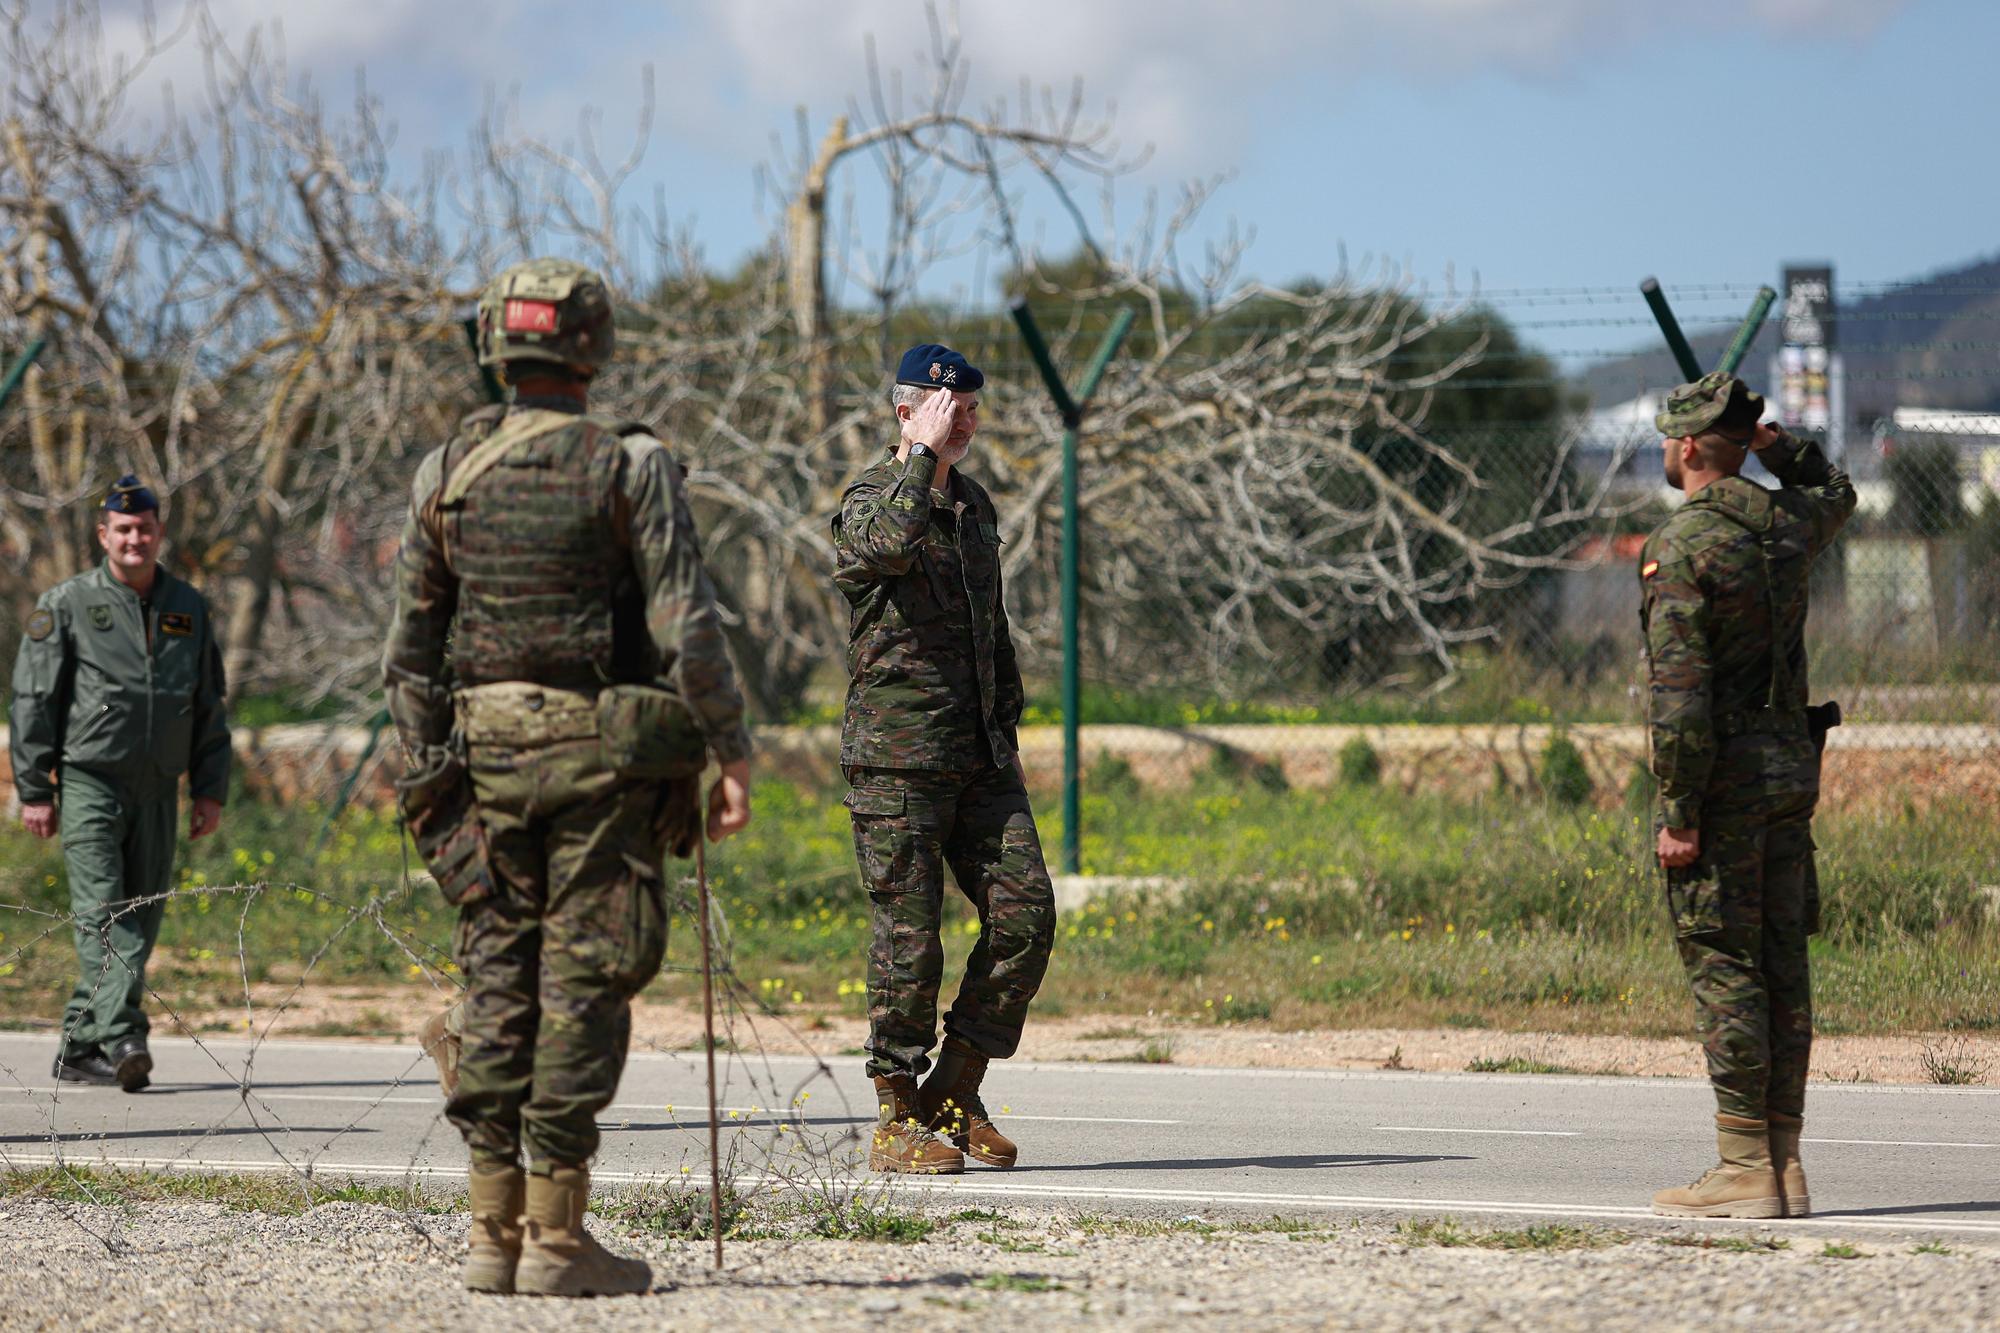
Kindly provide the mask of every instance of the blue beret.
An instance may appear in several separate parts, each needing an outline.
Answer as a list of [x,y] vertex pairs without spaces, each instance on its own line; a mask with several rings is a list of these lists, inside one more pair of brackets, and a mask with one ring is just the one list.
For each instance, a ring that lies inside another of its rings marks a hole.
[[155,494],[139,480],[135,474],[125,474],[114,483],[103,504],[103,510],[112,513],[133,514],[159,511],[159,503]]
[[964,392],[978,391],[983,385],[985,376],[958,352],[940,344],[922,344],[910,348],[902,357],[897,371],[896,384],[923,387],[942,387]]

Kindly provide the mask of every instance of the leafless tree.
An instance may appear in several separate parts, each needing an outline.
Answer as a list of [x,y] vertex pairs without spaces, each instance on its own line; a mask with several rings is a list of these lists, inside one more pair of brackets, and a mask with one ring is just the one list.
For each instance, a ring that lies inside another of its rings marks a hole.
[[[1114,185],[1131,165],[1076,87],[968,112],[969,66],[953,29],[933,16],[932,46],[910,82],[870,60],[870,89],[815,142],[807,128],[768,176],[785,217],[739,272],[723,277],[665,216],[626,203],[650,146],[651,88],[623,148],[607,152],[592,114],[563,142],[525,132],[505,101],[485,109],[469,152],[394,153],[387,108],[362,84],[339,114],[290,70],[267,32],[225,32],[197,0],[123,62],[111,58],[90,0],[38,12],[0,0],[0,49],[8,69],[0,141],[0,351],[45,336],[51,347],[0,420],[0,554],[23,574],[0,601],[16,626],[38,588],[87,564],[89,499],[122,470],[137,470],[167,491],[177,561],[222,598],[235,686],[360,701],[374,684],[394,542],[415,463],[481,398],[460,324],[485,277],[529,253],[565,253],[603,270],[623,296],[619,359],[595,387],[600,409],[650,424],[684,462],[752,702],[766,719],[791,714],[840,655],[846,610],[829,588],[829,515],[886,424],[886,364],[900,337],[1000,339],[1005,316],[989,307],[946,308],[932,296],[937,265],[972,253],[1037,302],[1067,358],[1122,301],[1142,311],[1141,334],[1101,395],[1085,439],[1089,623],[1106,660],[1150,658],[1223,687],[1275,676],[1318,639],[1376,623],[1448,670],[1457,643],[1493,633],[1467,599],[1561,558],[1548,540],[1600,510],[1602,497],[1576,491],[1558,449],[1506,484],[1521,502],[1494,515],[1495,477],[1425,431],[1432,401],[1481,353],[1477,339],[1422,358],[1459,306],[1419,298],[1402,273],[1369,272],[1294,291],[1242,279],[1242,236],[1226,231],[1198,267],[1183,262],[1215,183],[1121,223]],[[1023,364],[988,387],[999,406],[976,461],[1001,498],[1015,624],[1031,657],[1052,638],[1057,422]],[[1035,212],[1063,220],[1063,264],[1037,253],[1017,220]],[[158,77],[164,55],[195,53],[193,95]],[[845,163],[875,166],[831,206]],[[860,217],[882,221],[879,241],[857,238]],[[836,273],[862,296],[836,300]]]

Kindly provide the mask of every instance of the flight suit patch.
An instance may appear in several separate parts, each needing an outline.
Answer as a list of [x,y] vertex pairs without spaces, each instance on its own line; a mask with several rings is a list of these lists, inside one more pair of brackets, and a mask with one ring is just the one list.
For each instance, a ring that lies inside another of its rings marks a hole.
[[93,627],[99,630],[110,630],[113,624],[112,609],[106,605],[99,604],[88,607],[90,621]]
[[46,609],[38,609],[29,616],[24,628],[26,635],[30,640],[39,642],[47,638],[54,628],[56,622],[53,613]]
[[194,631],[193,616],[188,613],[179,613],[163,612],[160,616],[160,628],[163,634],[182,637],[191,636]]

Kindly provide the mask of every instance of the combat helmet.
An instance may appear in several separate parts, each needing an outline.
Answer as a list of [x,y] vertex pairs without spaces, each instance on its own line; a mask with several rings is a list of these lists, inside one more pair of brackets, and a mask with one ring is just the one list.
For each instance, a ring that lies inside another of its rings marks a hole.
[[482,293],[477,312],[478,363],[485,366],[518,361],[537,361],[563,366],[591,376],[611,359],[615,337],[609,288],[599,274],[571,260],[544,258],[517,264],[502,272]]

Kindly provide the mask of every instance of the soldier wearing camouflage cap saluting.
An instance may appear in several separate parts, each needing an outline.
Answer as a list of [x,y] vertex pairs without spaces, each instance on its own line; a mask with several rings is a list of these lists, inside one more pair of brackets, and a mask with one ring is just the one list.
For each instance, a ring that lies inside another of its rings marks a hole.
[[187,774],[191,800],[188,837],[203,838],[219,826],[231,762],[222,662],[207,601],[198,591],[157,564],[164,533],[158,497],[129,473],[111,486],[98,517],[96,537],[106,556],[102,564],[47,591],[27,619],[15,666],[9,726],[12,769],[24,827],[41,838],[61,834],[81,973],[66,1007],[54,1075],[59,1080],[119,1085],[129,1093],[146,1088],[153,1065],[143,1004],[146,966],[162,925],[174,858],[180,780]]
[[[924,1173],[961,1172],[966,1155],[989,1165],[1011,1167],[1018,1150],[991,1122],[979,1092],[988,1062],[1014,1054],[1029,1005],[1046,971],[1056,923],[1053,893],[1015,747],[1024,696],[1003,601],[997,512],[987,492],[960,469],[976,430],[982,374],[950,348],[928,343],[901,358],[891,399],[901,434],[845,493],[833,526],[836,585],[850,605],[849,677],[841,750],[855,845],[875,924],[868,966],[870,1071],[878,1093],[878,1120],[869,1160],[876,1170]],[[950,1013],[936,1069],[919,1088],[937,1032],[937,1003],[943,967],[940,927],[946,866],[979,915],[980,932]]]
[[[1818,794],[1824,730],[1838,721],[1837,706],[1809,707],[1804,632],[1810,567],[1856,508],[1855,488],[1814,443],[1760,422],[1765,401],[1732,376],[1718,371],[1672,391],[1658,417],[1667,481],[1689,498],[1652,533],[1641,555],[1642,618],[1648,659],[1651,768],[1659,783],[1656,841],[1676,943],[1690,980],[1716,1099],[1719,1162],[1692,1185],[1656,1193],[1653,1211],[1668,1215],[1766,1218],[1809,1215],[1810,1200],[1799,1152],[1812,1025],[1807,942],[1818,928],[1819,892],[1809,825]],[[1783,486],[1771,491],[1739,475],[1752,451]]]
[[456,1062],[433,1032],[449,1093],[446,1111],[469,1145],[472,1224],[464,1276],[469,1289],[583,1296],[647,1290],[648,1265],[606,1253],[582,1228],[600,1112],[613,1100],[630,1041],[630,1000],[658,973],[667,943],[664,854],[689,855],[703,833],[697,776],[711,752],[722,768],[709,800],[705,834],[716,841],[749,823],[749,733],[678,465],[647,429],[589,413],[586,386],[613,353],[611,296],[599,275],[566,260],[538,260],[508,269],[485,292],[477,313],[480,363],[498,368],[514,390],[504,414],[476,413],[462,433],[419,465],[397,565],[397,606],[384,663],[388,703],[412,766],[401,786],[405,817],[446,898],[460,909],[453,950],[466,979]]

